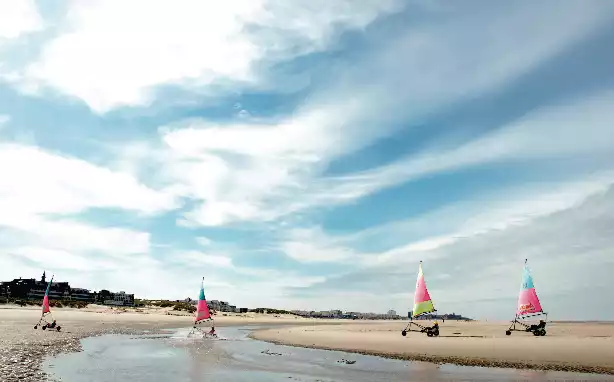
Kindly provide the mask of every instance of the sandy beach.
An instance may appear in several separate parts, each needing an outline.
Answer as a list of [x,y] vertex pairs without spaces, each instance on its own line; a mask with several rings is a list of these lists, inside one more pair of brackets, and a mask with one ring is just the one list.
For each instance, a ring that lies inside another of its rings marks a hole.
[[[441,325],[441,335],[437,338],[429,338],[419,333],[410,333],[404,338],[400,333],[405,325],[403,321],[351,321],[308,319],[292,316],[250,313],[245,315],[233,314],[218,314],[215,326],[284,325],[288,326],[254,331],[251,336],[257,339],[281,344],[352,352],[401,359],[475,366],[521,368],[614,374],[614,323],[549,323],[547,337],[535,337],[528,333],[516,332],[509,337],[505,336],[506,323],[472,322],[447,322]],[[150,331],[191,326],[192,316],[186,313],[174,312],[169,309],[151,308],[136,310],[111,308],[93,305],[85,309],[55,309],[52,314],[63,327],[62,332],[34,330],[33,326],[38,320],[40,309],[36,307],[26,308],[0,305],[0,373],[3,381],[39,381],[47,379],[40,367],[44,356],[81,350],[80,338],[109,333],[138,334],[146,330]]]
[[614,374],[614,323],[549,323],[547,337],[535,337],[529,333],[515,332],[509,337],[505,335],[506,322],[463,322],[447,321],[441,325],[441,336],[430,338],[420,333],[410,333],[404,338],[400,333],[406,324],[399,321],[388,321],[341,325],[307,326],[270,329],[255,331],[251,336],[257,339],[282,344],[323,349],[337,350],[402,359],[473,366],[524,368],[608,374]]
[[[80,338],[110,333],[127,334],[138,334],[145,330],[155,331],[161,329],[188,327],[192,324],[193,316],[187,313],[174,312],[169,309],[152,308],[140,309],[121,309],[92,305],[84,309],[73,309],[65,308],[52,310],[54,317],[62,327],[61,332],[36,330],[32,329],[40,316],[40,308],[36,307],[24,308],[7,305],[0,305],[0,372],[1,380],[6,382],[21,381],[43,381],[47,378],[41,370],[41,362],[44,356],[67,352],[80,351]],[[249,313],[244,315],[230,314],[216,316],[216,326],[237,326],[275,324],[282,325],[325,324],[326,321],[305,319],[294,316]]]

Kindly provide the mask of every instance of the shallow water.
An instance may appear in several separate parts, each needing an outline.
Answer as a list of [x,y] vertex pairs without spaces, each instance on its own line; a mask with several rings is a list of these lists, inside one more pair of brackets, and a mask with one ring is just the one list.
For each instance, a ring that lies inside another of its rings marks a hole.
[[[188,330],[182,329],[170,332],[166,335],[144,336],[109,335],[82,339],[84,352],[63,355],[46,360],[44,368],[52,377],[63,382],[113,382],[117,381],[144,382],[177,382],[226,381],[249,382],[272,381],[339,382],[418,381],[614,381],[614,376],[506,369],[466,367],[394,360],[342,352],[297,348],[271,344],[246,338],[252,328],[219,328],[218,333],[224,340],[187,339]],[[340,363],[342,360],[357,361],[353,364]]]

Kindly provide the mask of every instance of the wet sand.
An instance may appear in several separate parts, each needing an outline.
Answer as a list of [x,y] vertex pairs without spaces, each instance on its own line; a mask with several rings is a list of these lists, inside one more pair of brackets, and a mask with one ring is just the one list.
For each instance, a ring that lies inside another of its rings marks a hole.
[[[139,314],[131,310],[124,312],[120,310],[94,306],[89,309],[53,309],[53,316],[62,327],[62,332],[36,330],[32,329],[40,317],[40,307],[20,308],[8,305],[0,305],[0,379],[7,382],[20,381],[42,381],[47,377],[41,370],[41,361],[44,356],[81,350],[80,339],[91,336],[110,333],[123,334],[138,334],[146,330],[154,332],[159,329],[187,327],[191,326],[193,319],[191,315],[170,315],[158,309],[144,310]],[[288,324],[306,323],[311,321],[292,316],[253,314],[244,317],[233,315],[215,317],[217,327],[271,324],[283,325]]]
[[547,326],[548,334],[544,337],[534,337],[531,333],[513,332],[511,336],[505,336],[506,323],[472,322],[460,322],[448,321],[442,324],[440,337],[429,338],[425,334],[410,332],[405,338],[400,334],[406,323],[389,321],[362,324],[291,327],[260,330],[251,334],[253,338],[279,344],[343,351],[382,356],[391,358],[442,363],[451,363],[459,365],[533,369],[606,374],[614,374],[614,323],[552,323]]
[[163,334],[136,336],[111,335],[82,339],[83,351],[47,358],[44,363],[44,369],[50,373],[51,378],[67,382],[113,382],[120,381],[143,382],[192,382],[215,381],[250,382],[405,382],[409,381],[448,382],[468,381],[475,382],[515,382],[520,381],[543,382],[566,381],[614,381],[614,376],[546,371],[440,365],[422,362],[412,362],[341,352],[277,345],[246,338],[253,327],[220,327],[218,340],[205,340],[188,336],[189,329],[170,330]]

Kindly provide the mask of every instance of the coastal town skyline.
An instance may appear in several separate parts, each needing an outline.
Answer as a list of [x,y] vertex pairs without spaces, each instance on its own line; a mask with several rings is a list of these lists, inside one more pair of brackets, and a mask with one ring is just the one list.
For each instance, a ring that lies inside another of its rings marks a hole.
[[[6,299],[4,303],[14,303],[21,300],[42,300],[46,289],[49,284],[49,300],[72,301],[77,301],[123,307],[133,307],[154,302],[166,301],[170,303],[175,302],[187,302],[194,305],[199,301],[191,297],[180,299],[143,299],[124,291],[112,292],[107,288],[96,291],[85,288],[71,286],[70,282],[53,279],[54,275],[48,277],[45,270],[40,279],[19,277],[12,280],[0,281],[0,299]],[[355,311],[350,312],[332,308],[324,310],[304,310],[267,307],[239,307],[221,299],[208,299],[207,304],[212,311],[239,313],[274,311],[280,310],[304,317],[323,318],[394,319],[402,319],[407,317],[406,312],[399,314],[391,308],[387,312]],[[427,316],[427,318],[438,317],[446,319],[468,320],[468,318],[452,313],[439,313],[435,312]],[[138,300],[138,305],[134,304]]]

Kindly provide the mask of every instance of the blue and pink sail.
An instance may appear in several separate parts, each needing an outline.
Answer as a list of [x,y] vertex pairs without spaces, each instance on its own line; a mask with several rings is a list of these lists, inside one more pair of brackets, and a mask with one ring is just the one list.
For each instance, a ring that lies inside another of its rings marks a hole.
[[534,286],[533,279],[527,264],[527,260],[525,260],[523,272],[521,288],[519,293],[516,317],[520,317],[544,313],[538,297]]
[[48,283],[45,294],[43,299],[42,308],[42,313],[43,315],[50,312],[49,297],[49,293],[50,287],[52,283],[54,275],[52,277]]
[[211,320],[211,315],[207,303],[204,291],[204,277],[203,277],[200,290],[198,303],[197,307],[195,320],[195,324],[205,320]]

